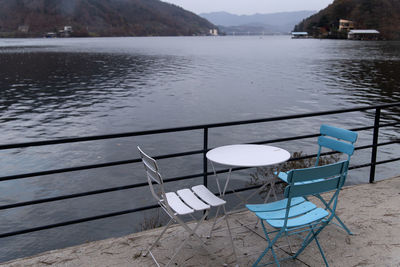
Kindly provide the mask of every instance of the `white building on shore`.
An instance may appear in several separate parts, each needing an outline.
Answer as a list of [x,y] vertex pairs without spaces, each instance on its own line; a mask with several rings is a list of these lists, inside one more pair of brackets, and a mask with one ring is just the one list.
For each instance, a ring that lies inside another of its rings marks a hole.
[[218,36],[218,29],[210,29],[209,34],[210,32],[210,35],[214,36]]

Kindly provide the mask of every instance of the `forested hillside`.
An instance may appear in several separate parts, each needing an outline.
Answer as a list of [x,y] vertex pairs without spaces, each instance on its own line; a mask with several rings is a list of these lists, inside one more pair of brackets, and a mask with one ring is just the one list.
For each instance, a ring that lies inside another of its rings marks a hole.
[[159,36],[190,35],[206,34],[214,26],[206,20],[192,13],[174,5],[155,0],[0,0],[0,34],[33,36],[42,35],[46,32],[60,30],[65,26],[73,26],[73,36],[144,36],[155,35]]
[[323,31],[329,32],[334,35],[335,31],[338,29],[339,19],[347,19],[355,22],[355,28],[360,29],[375,29],[380,31],[383,38],[391,40],[396,39],[400,39],[400,0],[335,0],[332,4],[318,13],[304,20],[294,28],[295,31],[306,31],[314,35],[318,35]]

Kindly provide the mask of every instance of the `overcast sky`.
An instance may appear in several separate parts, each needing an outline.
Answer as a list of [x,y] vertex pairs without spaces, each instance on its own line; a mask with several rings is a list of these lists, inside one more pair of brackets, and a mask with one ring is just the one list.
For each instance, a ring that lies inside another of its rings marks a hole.
[[230,13],[242,15],[243,14],[266,13],[271,13],[289,11],[312,10],[319,10],[324,8],[334,1],[332,0],[164,0],[162,1],[172,3],[197,14],[220,11],[225,11]]

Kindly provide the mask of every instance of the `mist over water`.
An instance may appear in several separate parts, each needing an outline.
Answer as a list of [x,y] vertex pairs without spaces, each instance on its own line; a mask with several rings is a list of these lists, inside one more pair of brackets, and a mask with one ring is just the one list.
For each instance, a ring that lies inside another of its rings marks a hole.
[[[293,41],[287,36],[258,37],[175,37],[60,39],[0,39],[0,131],[2,144],[124,132],[267,117],[344,108],[362,105],[400,102],[400,42],[368,42],[303,39]],[[137,158],[136,145],[140,145],[152,155],[202,149],[202,133],[197,131],[137,138],[132,138],[0,151],[2,176]],[[153,204],[147,189],[141,188],[21,208],[1,210],[1,233]],[[123,185],[144,182],[142,166],[137,164],[2,182],[0,188],[0,205]],[[145,215],[128,215],[7,238],[0,239],[0,260],[4,261],[49,250],[138,231]],[[321,122],[348,128],[373,125],[373,114],[368,112],[232,127],[210,131],[210,147],[236,143],[242,143],[318,132]],[[202,156],[192,156],[185,159],[160,161],[167,177],[202,171]],[[315,139],[275,144],[290,151],[316,152]],[[377,167],[377,179],[388,178],[399,174],[398,162]],[[350,171],[348,183],[367,183],[369,168]],[[379,147],[379,160],[399,156],[399,149]],[[368,150],[354,153],[352,164],[368,163],[370,155]],[[398,138],[399,130],[388,128],[381,131],[381,141]],[[400,120],[399,109],[384,111],[384,121]],[[366,145],[371,143],[371,132],[361,132],[357,145]],[[191,180],[183,183],[190,184],[200,182]],[[210,176],[209,183],[213,187],[214,181]]]

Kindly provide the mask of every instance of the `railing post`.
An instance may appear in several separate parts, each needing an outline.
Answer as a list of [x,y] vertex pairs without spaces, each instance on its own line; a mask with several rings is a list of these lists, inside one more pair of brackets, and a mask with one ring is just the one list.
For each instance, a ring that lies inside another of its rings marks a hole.
[[208,183],[208,174],[207,176],[208,170],[208,164],[206,156],[206,154],[208,150],[208,128],[206,127],[204,128],[203,145],[203,181],[203,185],[207,187]]
[[376,161],[377,155],[379,131],[380,123],[381,108],[377,108],[376,110],[375,117],[374,125],[373,140],[373,145],[372,149],[371,160],[370,177],[369,182],[372,183],[374,182],[375,178]]

